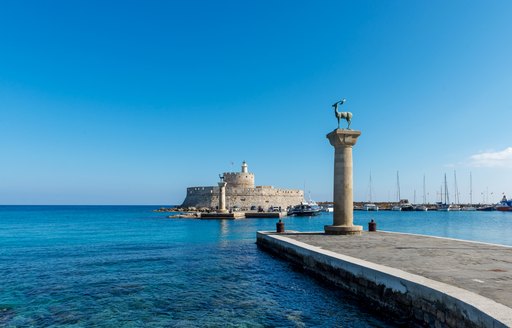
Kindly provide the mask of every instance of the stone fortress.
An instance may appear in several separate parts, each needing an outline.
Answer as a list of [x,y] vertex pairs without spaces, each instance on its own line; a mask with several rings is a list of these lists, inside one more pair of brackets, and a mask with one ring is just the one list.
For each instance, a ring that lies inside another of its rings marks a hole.
[[[265,210],[271,207],[279,207],[283,210],[290,206],[297,205],[304,201],[304,191],[295,189],[282,189],[271,186],[255,186],[255,178],[254,173],[249,172],[247,163],[244,161],[242,165],[241,172],[225,172],[221,178],[226,184],[226,208],[231,209],[237,208],[243,211],[261,207]],[[181,207],[186,207],[207,208],[214,209],[218,208],[220,188],[215,186],[206,186],[204,187],[191,187],[187,188],[187,195]]]

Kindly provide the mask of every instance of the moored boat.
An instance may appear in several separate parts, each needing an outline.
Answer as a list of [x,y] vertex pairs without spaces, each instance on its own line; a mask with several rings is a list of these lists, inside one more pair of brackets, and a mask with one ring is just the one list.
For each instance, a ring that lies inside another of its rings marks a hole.
[[450,207],[450,211],[460,211],[461,209],[461,207],[460,206],[455,204],[451,204]]
[[401,211],[413,211],[415,210],[413,205],[409,203],[407,204],[402,204],[401,207]]
[[334,212],[334,210],[333,205],[326,205],[328,206],[323,206],[323,211],[326,212]]
[[444,194],[442,189],[441,191],[441,197],[442,199],[444,195],[444,200],[440,202],[437,203],[437,210],[440,211],[452,211],[453,209],[452,203],[451,205],[449,202],[449,195],[448,191],[446,174],[445,172],[444,177]]
[[485,205],[487,206],[482,206],[475,209],[478,211],[495,211],[496,209],[495,205]]
[[379,208],[376,204],[370,203],[366,204],[363,205],[363,210],[366,211],[378,211],[379,209]]
[[500,202],[500,203],[495,206],[496,210],[501,211],[512,211],[512,200],[507,200],[505,194]]
[[297,216],[314,216],[319,214],[322,210],[320,206],[318,206],[315,202],[309,201],[311,202],[303,202],[300,204],[293,207],[289,210],[287,214],[290,216],[294,215]]

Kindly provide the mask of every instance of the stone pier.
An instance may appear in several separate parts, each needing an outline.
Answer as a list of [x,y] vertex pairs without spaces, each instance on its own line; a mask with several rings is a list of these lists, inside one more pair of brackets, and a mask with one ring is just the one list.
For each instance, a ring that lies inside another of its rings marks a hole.
[[326,235],[322,233],[291,233],[257,232],[257,243],[260,248],[296,264],[299,268],[340,289],[347,291],[362,301],[374,312],[405,327],[494,328],[512,327],[512,299],[510,292],[512,288],[512,247],[444,238],[381,231],[377,232],[364,232],[358,237],[335,235]]
[[326,135],[332,145],[335,149],[334,164],[334,185],[333,198],[334,202],[333,225],[326,225],[324,228],[326,234],[346,235],[349,234],[361,234],[362,226],[353,225],[353,172],[352,149],[362,132],[355,130],[337,129]]

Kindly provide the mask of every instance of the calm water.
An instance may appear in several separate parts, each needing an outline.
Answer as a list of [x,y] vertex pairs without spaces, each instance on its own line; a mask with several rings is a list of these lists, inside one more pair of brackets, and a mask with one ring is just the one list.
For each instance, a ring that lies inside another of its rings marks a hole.
[[[278,326],[285,327],[337,326],[350,327],[392,327],[369,314],[342,293],[335,292],[257,249],[255,243],[255,230],[275,230],[275,219],[224,221],[210,221],[165,219],[165,214],[152,212],[153,207],[34,206],[30,207],[0,206],[0,326],[139,327],[191,327],[195,326],[270,327]],[[370,218],[376,219],[379,229],[444,236],[512,245],[512,213],[459,212],[455,213],[416,212],[412,213],[380,212],[376,213],[356,212],[355,223],[366,226]],[[286,228],[304,231],[318,231],[333,220],[328,213],[316,218],[285,218]]]

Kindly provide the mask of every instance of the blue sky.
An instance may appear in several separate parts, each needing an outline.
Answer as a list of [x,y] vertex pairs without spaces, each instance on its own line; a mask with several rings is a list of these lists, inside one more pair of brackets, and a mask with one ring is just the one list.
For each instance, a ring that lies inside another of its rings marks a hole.
[[502,192],[512,195],[512,142],[511,135],[512,91],[512,3],[508,1],[122,1],[3,1],[0,7],[0,204],[180,204],[187,186],[215,185],[219,172],[238,171],[244,159],[256,176],[256,184],[292,188],[304,188],[316,200],[332,199],[333,150],[324,136],[337,126],[330,104],[341,98],[348,98],[343,108],[354,113],[352,128],[363,131],[354,151],[355,200],[368,200],[370,171],[374,201],[396,198],[396,172],[400,171],[401,197],[422,199],[422,181],[425,174],[429,201],[435,201],[446,172],[451,193],[456,169],[461,201],[469,199],[469,173],[473,175],[473,201],[480,201],[489,194],[489,201],[498,201]]

